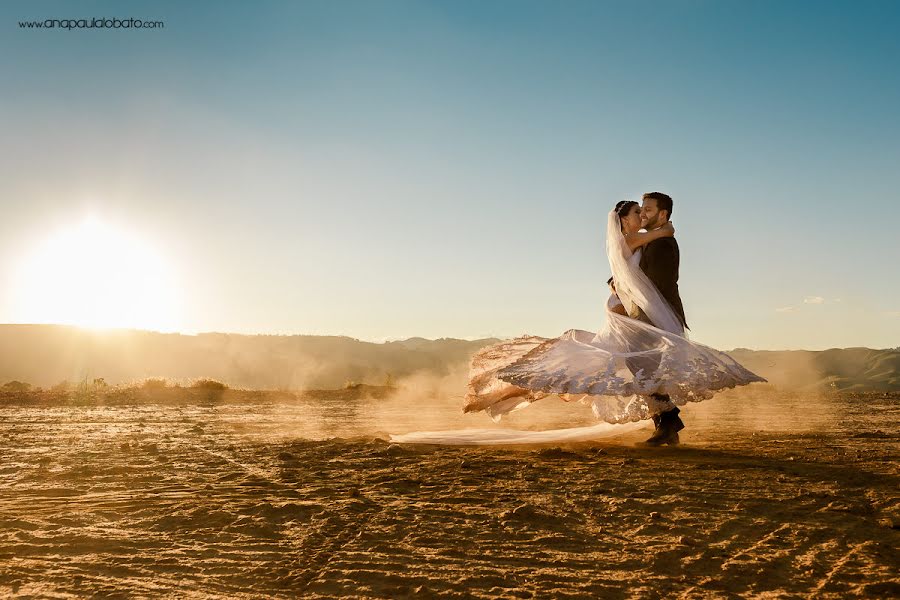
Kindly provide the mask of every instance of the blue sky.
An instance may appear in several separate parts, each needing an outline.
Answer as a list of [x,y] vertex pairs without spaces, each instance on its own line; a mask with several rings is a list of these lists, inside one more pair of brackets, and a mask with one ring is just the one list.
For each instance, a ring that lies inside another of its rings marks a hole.
[[[900,237],[894,230],[900,219],[900,74],[900,4],[892,2],[691,2],[262,2],[248,3],[8,2],[0,6],[0,73],[5,85],[0,101],[0,203],[0,277],[13,272],[43,235],[92,215],[149,241],[170,263],[181,299],[177,328],[186,331],[335,334],[373,340],[409,337],[555,336],[570,328],[600,329],[606,296],[605,219],[614,202],[657,189],[671,194],[682,259],[680,287],[694,339],[719,348],[893,347],[900,345]],[[20,30],[19,20],[94,16],[164,20],[158,30]],[[0,300],[0,322],[54,320],[52,307],[40,315],[17,313],[16,285],[8,283]]]

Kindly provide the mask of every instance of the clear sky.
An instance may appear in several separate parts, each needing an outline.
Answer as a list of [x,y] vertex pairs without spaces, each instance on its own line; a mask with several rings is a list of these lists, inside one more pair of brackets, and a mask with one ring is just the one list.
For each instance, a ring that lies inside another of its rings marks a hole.
[[[134,324],[179,330],[346,335],[372,341],[410,337],[555,336],[570,328],[594,330],[602,327],[609,269],[604,250],[605,216],[616,201],[658,189],[671,195],[682,258],[680,288],[694,339],[719,348],[900,347],[900,68],[900,2],[799,1],[537,2],[495,0],[426,2],[328,0],[319,2],[4,2],[0,7],[0,279],[0,322],[65,321],[67,306],[98,306],[102,312],[145,293]],[[18,21],[95,17],[164,21],[160,29],[24,29]],[[123,239],[139,240],[167,269],[158,299],[123,272],[150,264]],[[86,255],[68,235],[88,217],[112,231]]]

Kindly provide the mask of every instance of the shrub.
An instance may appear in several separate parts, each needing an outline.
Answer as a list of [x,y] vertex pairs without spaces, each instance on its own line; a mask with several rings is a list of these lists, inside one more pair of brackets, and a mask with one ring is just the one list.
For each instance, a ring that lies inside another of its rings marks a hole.
[[209,379],[199,379],[194,381],[191,385],[191,388],[217,391],[221,391],[226,389],[229,387],[227,385],[221,382],[215,380]]
[[73,390],[74,398],[78,401],[86,401],[94,399],[100,393],[106,391],[109,387],[104,378],[99,378],[89,379],[86,377],[77,383]]
[[68,380],[64,380],[54,385],[50,389],[50,391],[58,393],[62,392],[66,392],[70,390],[71,386],[70,382]]
[[11,392],[26,392],[31,389],[31,385],[27,383],[15,380],[4,383],[1,389],[4,391]]
[[154,390],[163,389],[167,387],[168,383],[166,379],[162,378],[149,378],[144,380],[141,386],[143,389],[150,390]]

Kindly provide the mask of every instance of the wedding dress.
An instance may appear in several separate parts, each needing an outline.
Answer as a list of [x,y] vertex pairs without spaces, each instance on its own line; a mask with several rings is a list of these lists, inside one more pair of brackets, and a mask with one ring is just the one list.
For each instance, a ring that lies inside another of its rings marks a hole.
[[[746,369],[725,353],[690,340],[675,312],[639,267],[640,250],[633,252],[627,246],[616,211],[608,215],[607,252],[617,293],[607,300],[605,326],[597,333],[572,328],[556,338],[525,335],[482,348],[472,356],[464,412],[484,411],[496,421],[509,412],[520,409],[539,399],[555,394],[564,399],[589,405],[597,419],[615,424],[644,420],[659,412],[658,401],[650,394],[668,394],[672,403],[679,405],[711,398],[717,391],[767,380]],[[639,306],[656,326],[612,311],[621,302],[629,315],[637,315]]]

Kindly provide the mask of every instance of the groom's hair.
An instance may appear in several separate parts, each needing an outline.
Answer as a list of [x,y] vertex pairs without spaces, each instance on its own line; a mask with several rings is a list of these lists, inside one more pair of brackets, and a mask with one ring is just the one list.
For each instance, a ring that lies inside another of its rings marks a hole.
[[657,210],[667,210],[667,218],[671,220],[673,207],[673,201],[671,197],[661,192],[644,193],[641,200],[652,199],[656,200]]

